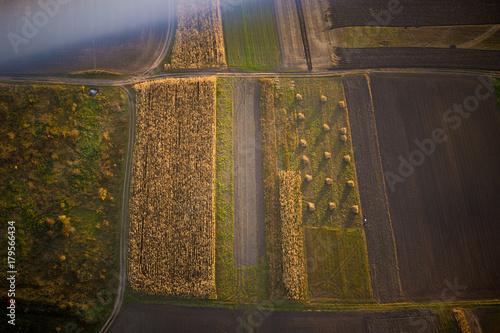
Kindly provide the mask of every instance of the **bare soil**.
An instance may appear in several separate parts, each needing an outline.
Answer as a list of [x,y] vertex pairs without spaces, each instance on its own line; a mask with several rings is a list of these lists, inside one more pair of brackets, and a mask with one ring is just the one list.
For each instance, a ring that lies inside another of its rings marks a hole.
[[349,120],[352,136],[352,142],[357,173],[362,212],[367,217],[368,225],[365,232],[374,299],[380,302],[393,302],[401,299],[401,293],[396,253],[395,249],[394,238],[387,200],[382,168],[379,152],[377,133],[371,98],[366,76],[359,75],[355,76],[346,76],[342,79],[348,110]]
[[464,49],[422,48],[391,48],[376,47],[374,48],[335,48],[335,56],[338,60],[335,68],[344,69],[385,68],[442,68],[491,70],[495,71],[500,69],[500,51]]
[[235,79],[234,84],[234,117],[233,122],[234,134],[233,138],[234,156],[234,255],[236,267],[257,265],[259,257],[263,259],[265,251],[264,235],[263,198],[261,152],[260,105],[259,87],[256,79]]
[[421,310],[405,310],[381,312],[373,311],[352,311],[318,312],[280,311],[276,312],[262,311],[253,306],[245,310],[241,309],[237,310],[172,306],[161,304],[132,304],[121,313],[111,331],[112,333],[159,332],[268,332],[346,332],[353,333],[376,332],[406,332],[410,333],[423,332],[438,332],[435,316],[429,311]]
[[[395,184],[394,191],[387,189],[391,219],[393,224],[403,293],[409,301],[499,298],[500,294],[500,231],[498,224],[500,209],[498,202],[500,198],[500,148],[499,142],[500,113],[494,93],[479,103],[477,110],[465,117],[453,112],[457,120],[452,122],[445,119],[444,114],[455,105],[461,105],[475,95],[481,81],[474,76],[410,74],[389,74],[377,73],[370,76],[383,171],[400,174],[401,157],[407,160],[421,150],[414,141],[432,138],[434,129],[443,129],[447,139],[442,143],[436,143],[435,151],[424,155],[424,160],[401,182]],[[489,91],[483,86],[478,93],[485,94]]]
[[281,69],[287,71],[304,71],[308,69],[305,54],[297,10],[297,8],[295,0],[274,0],[278,35],[281,57]]
[[304,0],[306,1],[301,1],[307,34],[312,66],[313,69],[320,70],[330,69],[333,65],[332,56],[332,47],[329,33],[328,24],[325,19],[324,10],[326,10],[326,3],[322,0]]
[[[365,26],[369,25],[410,27],[411,26],[431,26],[464,25],[491,24],[500,23],[500,4],[494,0],[478,0],[474,1],[462,0],[442,0],[438,1],[432,0],[402,0],[398,1],[378,0],[328,0],[330,5],[329,10],[329,21],[332,28],[351,26]],[[391,16],[381,16],[381,11],[387,11],[390,3],[399,3],[392,11]],[[378,15],[380,18],[378,22],[375,17]]]

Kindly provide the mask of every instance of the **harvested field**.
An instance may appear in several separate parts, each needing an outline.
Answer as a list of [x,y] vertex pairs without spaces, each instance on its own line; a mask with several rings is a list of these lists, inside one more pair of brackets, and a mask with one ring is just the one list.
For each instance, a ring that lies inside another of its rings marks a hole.
[[404,0],[398,1],[376,0],[327,0],[329,4],[328,17],[331,28],[351,26],[388,26],[411,27],[434,26],[467,25],[494,24],[500,23],[500,4],[493,0],[477,0],[472,2],[465,0],[442,0],[437,2],[433,0],[422,0],[416,1]]
[[352,137],[353,147],[357,168],[357,177],[359,184],[359,190],[362,209],[368,220],[368,228],[365,228],[366,238],[374,298],[380,302],[395,302],[401,298],[401,287],[399,278],[397,258],[391,221],[386,193],[380,154],[378,144],[375,117],[372,106],[371,95],[365,76],[346,76],[342,78],[349,114],[349,121],[352,127]]
[[286,71],[304,71],[308,69],[305,54],[298,14],[295,0],[273,0],[274,1],[277,29],[280,47],[281,61],[281,68]]
[[[351,212],[352,206],[359,206],[354,161],[352,154],[350,136],[346,109],[342,106],[343,94],[340,78],[288,79],[281,78],[274,81],[268,79],[261,81],[261,92],[266,91],[267,95],[261,95],[261,116],[263,140],[264,194],[266,228],[270,229],[266,237],[268,258],[272,258],[274,270],[269,269],[270,275],[274,273],[275,288],[280,286],[280,276],[287,275],[278,268],[286,261],[285,254],[275,254],[286,247],[278,226],[271,230],[272,222],[283,220],[283,213],[273,210],[278,195],[276,191],[278,172],[298,172],[301,176],[300,190],[302,194],[302,222],[304,226],[348,230],[359,237],[345,238],[344,246],[349,249],[347,242],[360,250],[351,255],[360,256],[349,263],[349,273],[359,285],[355,288],[351,286],[352,292],[336,293],[330,288],[321,289],[320,283],[329,279],[336,268],[323,259],[318,262],[318,271],[323,276],[317,278],[311,296],[365,301],[371,298],[371,292],[363,233],[360,228],[362,222],[361,215]],[[307,241],[305,254],[308,261],[316,261],[316,249],[325,245],[322,238],[310,237]],[[308,267],[308,276],[314,273],[315,268]],[[341,142],[342,135],[350,138],[345,142]],[[329,260],[333,260],[334,253],[328,253]],[[344,161],[344,156],[350,156],[349,162]]]
[[395,48],[377,48],[339,48],[335,49],[335,56],[337,60],[336,68],[344,69],[385,68],[420,68],[418,67],[435,68],[471,69],[490,70],[496,71],[500,69],[500,64],[498,60],[500,57],[499,51],[465,49],[425,48]]
[[500,213],[498,190],[500,186],[500,151],[498,129],[500,125],[500,113],[493,90],[484,78],[461,76],[402,74],[372,74],[370,78],[380,151],[387,188],[390,212],[395,237],[403,292],[407,300],[418,301],[438,299],[477,299],[498,298],[500,294],[500,262],[497,257],[500,252],[500,231],[497,226]]
[[135,291],[149,294],[214,298],[215,294],[215,226],[214,201],[215,153],[215,131],[216,83],[215,78],[196,78],[192,79],[167,79],[142,83],[135,86],[137,93],[137,130],[131,182],[130,217],[128,256],[128,274],[130,283]]
[[478,26],[454,26],[409,28],[397,27],[348,27],[329,30],[335,43],[333,47],[352,48],[379,47],[430,47],[449,48],[452,44],[459,48],[481,49],[488,50],[500,50],[499,37],[500,39],[500,25],[482,25]]
[[285,297],[297,300],[306,298],[306,277],[304,247],[304,233],[302,225],[302,196],[300,191],[301,179],[299,172],[289,171],[280,171],[278,175],[279,179],[279,193],[281,228],[283,265],[283,281]]
[[367,319],[367,324],[368,332],[373,333],[391,333],[410,332],[433,333],[439,333],[440,331],[436,317],[431,311],[421,309],[417,311],[409,311],[398,316],[390,317],[386,317],[382,316],[378,318]]
[[183,0],[178,2],[177,17],[177,27],[174,44],[170,58],[165,66],[165,70],[221,68],[226,66],[226,58],[224,44],[221,16],[219,5],[219,0]]
[[333,51],[329,31],[324,12],[327,6],[326,2],[323,0],[301,0],[307,34],[311,60],[313,69],[318,70],[325,70],[333,67]]
[[226,49],[228,67],[233,68],[239,68],[247,70],[275,70],[279,68],[279,64],[280,58],[279,53],[278,38],[275,26],[274,17],[274,9],[272,0],[254,0],[252,1],[236,1],[236,5],[233,6],[221,4],[223,29]]
[[307,262],[309,289],[312,299],[343,301],[370,301],[372,297],[371,283],[368,271],[368,261],[364,236],[360,229],[348,229],[306,228],[305,232],[308,257]]
[[140,331],[155,332],[163,332],[167,326],[169,330],[177,332],[250,332],[254,331],[267,333],[282,332],[347,332],[351,333],[380,332],[408,332],[415,333],[420,332],[431,333],[438,332],[435,318],[430,311],[421,310],[417,311],[411,309],[405,310],[381,312],[365,311],[306,312],[292,311],[279,311],[271,312],[264,310],[255,311],[253,307],[246,311],[242,310],[217,309],[213,308],[195,308],[157,304],[140,304],[136,303],[127,307],[119,316],[110,332],[131,333]]

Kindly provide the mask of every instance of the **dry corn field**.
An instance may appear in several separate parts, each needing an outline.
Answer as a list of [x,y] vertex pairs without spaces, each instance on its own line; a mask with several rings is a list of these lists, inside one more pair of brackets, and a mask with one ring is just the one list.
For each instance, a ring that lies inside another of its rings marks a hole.
[[177,21],[178,22],[173,49],[169,62],[165,65],[165,69],[169,70],[176,69],[191,69],[218,68],[226,66],[226,60],[219,0],[183,0],[178,2]]
[[300,191],[301,181],[301,177],[299,173],[292,171],[279,171],[279,194],[281,225],[283,265],[283,281],[285,296],[290,299],[304,299],[306,295],[306,275],[304,253],[304,234],[302,224],[302,196]]
[[197,78],[193,79],[168,79],[136,84],[137,100],[136,140],[134,150],[131,190],[128,259],[128,272],[131,285],[136,291],[150,294],[208,298],[215,298],[215,217],[214,210],[215,152],[215,136],[216,78]]

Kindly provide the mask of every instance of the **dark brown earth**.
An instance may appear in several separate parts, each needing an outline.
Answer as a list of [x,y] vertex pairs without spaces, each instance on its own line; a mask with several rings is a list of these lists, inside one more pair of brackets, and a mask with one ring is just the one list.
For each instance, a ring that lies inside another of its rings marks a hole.
[[[498,298],[500,294],[500,231],[498,224],[500,213],[500,144],[500,111],[493,93],[483,86],[484,82],[473,76],[377,73],[370,76],[378,138],[395,238],[403,293],[407,300],[418,301]],[[442,143],[435,143],[435,149],[427,154],[420,153],[415,140],[429,140],[436,129],[442,129],[447,139]],[[478,104],[477,110],[463,115],[446,111],[456,105],[463,105],[471,102],[476,94],[489,96]],[[413,173],[402,169],[400,159],[408,160],[411,153],[416,166]],[[388,172],[402,176],[402,181],[394,184],[392,190],[387,178]]]
[[335,54],[338,59],[335,69],[354,69],[377,68],[443,68],[466,69],[500,70],[500,51],[461,49],[431,48],[388,48],[378,47],[376,48],[335,48]]
[[[467,0],[391,0],[328,0],[329,4],[328,14],[331,28],[351,26],[366,26],[370,25],[407,27],[412,26],[435,26],[492,24],[500,23],[500,3],[495,0],[477,0],[473,1]],[[390,3],[393,10],[388,12]]]
[[158,304],[132,304],[121,313],[110,332],[114,333],[159,332],[265,332],[273,333],[280,332],[346,332],[353,333],[376,332],[416,332],[438,332],[435,318],[430,311],[421,310],[378,311],[312,312],[299,312],[295,311],[277,312],[262,311],[254,307],[239,310],[181,307]]
[[381,162],[380,158],[375,120],[366,76],[362,75],[346,76],[342,79],[348,110],[349,120],[352,136],[352,141],[358,181],[362,212],[367,217],[368,225],[365,231],[374,299],[379,302],[395,302],[401,298],[401,293],[393,233],[386,195]]
[[234,79],[234,115],[233,124],[234,132],[233,136],[234,158],[234,255],[236,268],[257,265],[259,257],[263,259],[265,251],[264,236],[263,198],[262,177],[261,146],[260,115],[259,108],[260,104],[259,87],[256,79]]

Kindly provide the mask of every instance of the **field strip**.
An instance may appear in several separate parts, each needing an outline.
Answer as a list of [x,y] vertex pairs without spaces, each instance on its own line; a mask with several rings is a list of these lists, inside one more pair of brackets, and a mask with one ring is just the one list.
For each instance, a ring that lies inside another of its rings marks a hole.
[[343,77],[343,82],[352,134],[353,149],[357,166],[357,173],[362,211],[367,217],[369,227],[365,230],[374,297],[378,302],[395,302],[401,298],[401,288],[394,239],[383,178],[383,174],[378,145],[375,120],[372,105],[371,96],[366,76],[359,75]]
[[233,124],[234,134],[233,138],[234,152],[234,250],[235,267],[242,267],[257,265],[259,257],[264,257],[264,229],[262,176],[260,146],[261,138],[259,108],[260,103],[259,88],[256,80],[240,80],[234,81],[234,113]]
[[493,25],[488,31],[481,35],[465,43],[456,46],[459,48],[471,48],[492,36],[500,29],[500,25]]

